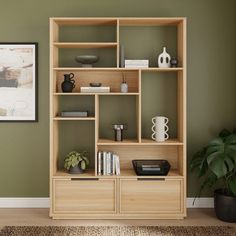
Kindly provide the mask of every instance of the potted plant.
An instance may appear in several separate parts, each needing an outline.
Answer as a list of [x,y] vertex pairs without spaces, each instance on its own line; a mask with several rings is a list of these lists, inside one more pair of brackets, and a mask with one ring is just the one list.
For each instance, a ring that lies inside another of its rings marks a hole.
[[65,158],[64,163],[64,168],[68,170],[70,174],[74,174],[83,173],[85,169],[86,169],[89,164],[89,159],[88,161],[87,154],[89,154],[85,151],[81,152],[73,151],[69,153],[68,153]]
[[218,137],[212,140],[211,142],[196,153],[194,155],[190,163],[190,168],[198,173],[198,177],[203,180],[198,193],[196,197],[200,196],[203,189],[212,187],[217,186],[214,192],[214,205],[216,216],[220,219],[224,221],[231,222],[236,222],[236,129],[233,133],[225,129],[219,133]]

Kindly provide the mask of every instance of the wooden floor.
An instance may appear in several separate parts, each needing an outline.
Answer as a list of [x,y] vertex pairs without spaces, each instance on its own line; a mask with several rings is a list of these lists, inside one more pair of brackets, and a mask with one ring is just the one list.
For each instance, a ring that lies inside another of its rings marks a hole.
[[114,226],[112,225],[121,226],[133,225],[166,226],[192,226],[221,225],[227,225],[236,226],[236,224],[230,223],[226,223],[216,219],[214,214],[213,209],[189,209],[187,218],[183,220],[53,220],[49,218],[48,213],[48,209],[0,209],[0,227],[8,225],[22,225],[53,226]]

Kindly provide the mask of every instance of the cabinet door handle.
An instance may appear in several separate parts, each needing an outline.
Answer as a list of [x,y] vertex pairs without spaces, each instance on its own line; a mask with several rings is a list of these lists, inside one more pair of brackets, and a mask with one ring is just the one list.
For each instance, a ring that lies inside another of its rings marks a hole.
[[98,178],[71,178],[71,181],[97,181],[100,179]]
[[137,178],[138,181],[165,181],[165,178]]

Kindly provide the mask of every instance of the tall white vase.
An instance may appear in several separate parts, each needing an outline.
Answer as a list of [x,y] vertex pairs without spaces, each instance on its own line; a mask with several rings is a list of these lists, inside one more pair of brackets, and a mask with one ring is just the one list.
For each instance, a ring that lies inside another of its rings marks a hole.
[[166,47],[163,47],[163,51],[158,57],[158,66],[161,68],[167,68],[171,67],[170,61],[171,59],[170,55],[166,52]]

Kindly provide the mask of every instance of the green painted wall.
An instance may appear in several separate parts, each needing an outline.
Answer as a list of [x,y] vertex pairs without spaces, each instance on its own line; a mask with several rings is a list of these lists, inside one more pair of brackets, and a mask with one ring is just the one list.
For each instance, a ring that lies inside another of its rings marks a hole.
[[[39,45],[39,123],[0,123],[0,197],[48,197],[49,157],[49,81],[49,52],[48,48],[49,36],[48,17],[53,16],[155,16],[186,16],[188,20],[188,118],[188,154],[189,160],[195,151],[214,136],[224,127],[231,128],[235,127],[236,113],[236,95],[235,91],[236,85],[235,57],[236,53],[236,0],[151,0],[147,1],[143,0],[101,0],[97,1],[91,0],[53,0],[49,1],[43,0],[39,1],[23,0],[19,1],[7,0],[1,0],[0,15],[0,42],[26,42],[37,41]],[[188,196],[193,196],[198,182],[189,172],[188,185]]]

